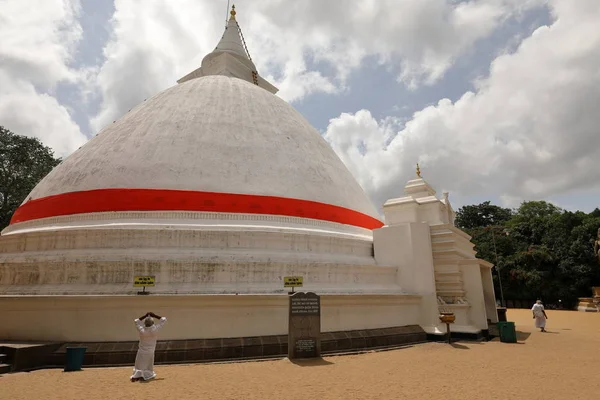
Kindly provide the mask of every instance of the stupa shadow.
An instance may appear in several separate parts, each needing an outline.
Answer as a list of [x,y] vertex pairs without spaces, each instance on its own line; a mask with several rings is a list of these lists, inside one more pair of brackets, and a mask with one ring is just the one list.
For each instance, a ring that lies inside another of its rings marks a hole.
[[324,366],[331,365],[335,364],[324,359],[319,357],[319,358],[296,359],[291,359],[290,362],[298,366],[304,367],[319,366]]
[[516,331],[517,341],[523,342],[527,340],[531,335],[531,333],[529,332]]
[[452,342],[454,343],[450,343],[451,347],[455,348],[456,349],[465,350],[469,350],[471,349],[467,346],[458,343]]

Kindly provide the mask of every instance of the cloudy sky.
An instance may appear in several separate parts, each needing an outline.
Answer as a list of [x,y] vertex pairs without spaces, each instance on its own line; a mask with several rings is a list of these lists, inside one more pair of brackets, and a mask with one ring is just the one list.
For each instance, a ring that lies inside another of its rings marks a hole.
[[[324,136],[377,204],[382,204],[387,198],[401,196],[405,182],[414,176],[414,164],[419,161],[425,178],[440,191],[448,190],[455,207],[489,200],[512,208],[524,200],[545,199],[567,209],[593,210],[600,202],[600,0],[237,0],[238,20],[259,73],[280,88],[278,95],[296,107]],[[0,0],[0,124],[18,133],[38,137],[64,157],[138,103],[175,83],[177,79],[198,67],[203,56],[214,48],[223,32],[227,9],[226,0]]]

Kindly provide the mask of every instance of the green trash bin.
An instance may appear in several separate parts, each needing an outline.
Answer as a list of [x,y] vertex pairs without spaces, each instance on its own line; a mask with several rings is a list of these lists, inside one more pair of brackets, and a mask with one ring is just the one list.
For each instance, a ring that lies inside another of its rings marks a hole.
[[66,347],[66,362],[64,370],[66,372],[76,371],[80,371],[82,368],[84,357],[87,347]]
[[498,322],[497,324],[499,332],[500,337],[500,341],[506,343],[517,343],[517,339],[515,326],[515,322]]

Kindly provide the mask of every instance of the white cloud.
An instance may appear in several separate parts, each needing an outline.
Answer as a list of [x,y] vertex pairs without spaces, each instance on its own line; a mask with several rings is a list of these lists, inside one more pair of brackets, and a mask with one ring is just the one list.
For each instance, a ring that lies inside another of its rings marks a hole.
[[[476,41],[489,35],[506,19],[528,9],[543,5],[546,0],[474,0],[466,2],[431,0],[341,0],[335,1],[307,0],[292,2],[285,0],[238,0],[236,4],[240,23],[254,61],[260,73],[280,88],[279,96],[291,102],[314,92],[334,93],[345,89],[346,79],[351,72],[358,69],[366,56],[375,56],[397,73],[399,80],[414,88],[423,82],[431,84],[440,79],[458,56],[468,51]],[[199,66],[202,57],[214,48],[224,27],[226,13],[224,3],[205,0],[179,0],[173,3],[162,0],[116,0],[113,21],[113,35],[104,51],[106,60],[97,78],[98,90],[103,101],[99,114],[92,119],[92,126],[95,132],[119,117],[142,100],[174,84],[176,80]],[[319,71],[324,69],[333,71],[325,75]],[[311,62],[320,64],[322,68],[313,67]]]
[[55,98],[46,93],[38,93],[30,83],[18,80],[14,80],[4,72],[0,70],[0,124],[18,134],[39,138],[44,144],[51,147],[54,151],[56,156],[67,156],[88,140],[81,132],[77,124],[73,122],[67,108],[59,103]]
[[[315,92],[335,93],[344,90],[349,74],[360,69],[366,57],[374,57],[396,74],[398,80],[413,88],[438,81],[461,55],[467,54],[475,42],[490,35],[509,18],[550,3],[556,20],[551,26],[538,29],[513,52],[498,57],[490,67],[489,76],[477,80],[475,92],[468,92],[455,103],[445,99],[414,114],[407,123],[391,116],[377,121],[367,109],[332,119],[325,136],[378,203],[399,194],[418,160],[431,183],[445,183],[446,188],[467,195],[489,193],[511,204],[525,197],[541,197],[599,184],[600,172],[595,161],[599,155],[597,131],[600,121],[595,108],[599,101],[600,32],[597,26],[600,3],[596,0],[468,0],[351,0],[327,1],[237,0],[238,18],[259,72],[279,86],[281,97],[292,102]],[[214,48],[224,27],[225,11],[223,3],[206,0],[116,0],[110,39],[104,49],[105,62],[99,66],[75,69],[71,65],[83,32],[77,19],[81,8],[77,0],[47,0],[32,8],[22,1],[0,0],[0,38],[0,123],[17,132],[38,137],[64,156],[87,140],[69,114],[69,108],[57,101],[54,92],[60,83],[78,84],[84,101],[100,95],[101,111],[90,119],[93,130],[98,131],[144,99],[174,84],[177,79],[198,67],[203,56]]]
[[[398,79],[413,88],[422,83],[432,84],[440,79],[458,56],[469,50],[476,41],[490,35],[503,21],[524,11],[545,4],[546,0],[475,0],[466,2],[431,0],[340,0],[335,2],[305,1],[294,4],[283,0],[271,0],[259,3],[255,9],[266,16],[250,27],[261,42],[273,42],[272,49],[283,56],[282,62],[294,52],[307,52],[314,55],[316,60],[330,63],[336,70],[338,79],[343,79],[354,69],[358,68],[365,57],[374,55],[398,73]],[[273,51],[261,54],[267,58]]]
[[45,144],[51,146],[59,156],[67,155],[84,143],[86,139],[69,115],[67,108],[59,104],[52,94],[60,82],[76,83],[80,80],[78,72],[69,67],[78,42],[82,33],[77,18],[80,6],[78,1],[50,0],[39,2],[33,7],[30,3],[20,0],[5,0],[0,2],[0,38],[2,38],[0,48],[0,123],[16,133],[40,138]]
[[189,0],[179,0],[175,3],[159,0],[115,0],[115,12],[111,21],[112,29],[112,36],[104,49],[105,62],[100,69],[95,83],[103,100],[100,113],[91,120],[93,130],[98,131],[111,122],[145,99],[174,84],[176,80],[199,66],[203,54],[212,50],[216,44],[222,31],[223,21],[217,20],[218,16],[224,16],[224,9],[216,2]]
[[376,121],[366,109],[353,115],[345,114],[332,120],[326,132],[326,137],[363,186],[372,193],[375,201],[380,204],[388,198],[401,195],[402,186],[413,174],[415,162],[420,162],[424,176],[433,183],[445,185],[447,189],[469,196],[482,193],[501,198],[511,205],[518,199],[543,198],[577,189],[600,187],[600,140],[600,114],[597,110],[600,99],[600,3],[596,0],[552,0],[551,5],[555,19],[552,25],[539,28],[512,53],[499,56],[491,65],[488,78],[480,79],[478,91],[465,93],[455,104],[446,98],[414,114],[388,145],[386,140],[394,126],[387,121]]

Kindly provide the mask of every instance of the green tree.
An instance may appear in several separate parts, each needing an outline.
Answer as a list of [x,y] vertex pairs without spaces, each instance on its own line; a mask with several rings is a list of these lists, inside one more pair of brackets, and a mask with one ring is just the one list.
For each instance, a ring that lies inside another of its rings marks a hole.
[[18,135],[0,125],[0,230],[7,226],[14,212],[39,181],[49,173],[61,160],[55,158],[52,150],[41,143],[39,139]]
[[[479,257],[497,265],[500,275],[506,300],[533,300],[538,297],[549,303],[557,303],[559,299],[566,307],[575,307],[578,297],[590,296],[590,287],[600,285],[600,267],[593,253],[593,245],[600,223],[600,210],[596,209],[590,213],[565,211],[546,201],[532,201],[523,203],[506,218],[507,210],[486,202],[479,205],[462,207],[457,214],[457,224],[471,235]],[[494,274],[496,293],[500,294],[498,274]]]
[[478,205],[472,205],[461,207],[457,212],[455,222],[458,227],[467,231],[476,228],[482,228],[495,225],[502,225],[508,221],[512,217],[512,212],[509,208],[504,208],[491,204],[489,200]]
[[541,245],[543,240],[549,233],[550,225],[553,218],[559,218],[564,211],[550,203],[543,201],[529,201],[521,204],[512,217],[506,224],[512,233],[530,245]]

